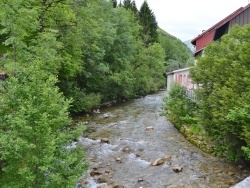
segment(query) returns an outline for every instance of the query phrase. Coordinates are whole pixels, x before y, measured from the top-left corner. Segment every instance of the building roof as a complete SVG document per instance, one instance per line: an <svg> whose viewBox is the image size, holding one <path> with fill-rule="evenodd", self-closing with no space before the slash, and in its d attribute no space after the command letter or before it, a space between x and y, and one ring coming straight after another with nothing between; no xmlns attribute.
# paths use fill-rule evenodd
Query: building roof
<svg viewBox="0 0 250 188"><path fill-rule="evenodd" d="M235 17L241 13L246 9L250 7L250 4L248 5L247 6L243 8L244 7L241 7L226 17L211 27L205 31L203 32L191 41L192 44L195 45L196 45L196 40L208 33L212 30L213 30L223 25Z"/></svg>
<svg viewBox="0 0 250 188"><path fill-rule="evenodd" d="M175 73L185 71L190 69L190 67L186 68L175 70L172 72Z"/></svg>

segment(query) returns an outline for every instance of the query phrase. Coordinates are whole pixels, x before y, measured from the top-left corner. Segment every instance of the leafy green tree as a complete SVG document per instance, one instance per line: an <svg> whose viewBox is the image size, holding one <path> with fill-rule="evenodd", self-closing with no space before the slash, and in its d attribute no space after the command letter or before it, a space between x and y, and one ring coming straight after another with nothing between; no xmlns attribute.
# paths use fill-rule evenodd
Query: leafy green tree
<svg viewBox="0 0 250 188"><path fill-rule="evenodd" d="M151 9L150 9L148 4L147 1L144 1L139 11L139 21L142 27L141 36L142 34L142 39L144 43L146 46L150 44L158 41L158 36L157 31L158 25L154 14Z"/></svg>
<svg viewBox="0 0 250 188"><path fill-rule="evenodd" d="M174 83L171 87L167 97L164 98L166 114L167 118L179 128L185 123L186 123L190 124L195 122L196 123L195 117L197 109L197 106L195 102L190 99L186 97L186 88L177 83ZM188 121L188 122L185 121L189 120Z"/></svg>
<svg viewBox="0 0 250 188"><path fill-rule="evenodd" d="M160 44L156 43L151 45L147 48L138 48L138 53L137 53L134 65L134 76L136 81L135 84L135 91L137 95L142 95L147 93L151 93L156 91L160 88L164 88L165 84L165 79L163 75L165 73L164 58L165 56L164 51Z"/></svg>
<svg viewBox="0 0 250 188"><path fill-rule="evenodd" d="M6 81L0 83L0 145L1 149L0 158L0 187L60 187L63 185L66 187L74 187L82 174L86 171L86 164L84 161L84 155L80 145L75 148L69 147L73 139L76 139L84 129L74 131L70 129L71 120L69 118L68 110L71 100L65 100L62 94L56 86L58 81L57 78L63 64L66 60L70 51L64 47L63 32L70 33L72 34L75 30L67 32L65 26L70 24L74 17L70 7L65 1L22 1L10 0L10 1L0 1L0 22L4 36L4 45L9 47L9 51L4 57L0 59L0 69L8 73L9 77ZM73 75L77 68L69 73Z"/></svg>
<svg viewBox="0 0 250 188"><path fill-rule="evenodd" d="M161 29L158 29L159 42L162 46L164 50L165 54L166 68L167 72L170 72L174 70L187 67L191 65L194 60L192 60L192 55L193 55L189 48L181 41L175 37L169 34Z"/></svg>
<svg viewBox="0 0 250 188"><path fill-rule="evenodd" d="M249 111L249 105L250 81L249 77L250 69L250 59L249 55L250 45L249 38L250 30L250 26L247 25L242 28L238 26L233 27L228 35L223 36L221 42L212 42L205 50L205 57L199 59L197 65L192 71L192 77L195 82L201 86L197 92L198 97L200 98L199 113L199 120L207 132L217 143L217 154L222 155L226 155L230 160L237 161L241 158L244 157L249 160Z"/></svg>
<svg viewBox="0 0 250 188"><path fill-rule="evenodd" d="M81 176L86 169L82 147L79 145L75 148L69 148L73 139L79 135L79 130L70 130L69 126L71 123L68 112L70 101L65 100L62 94L58 92L58 88L55 88L56 78L47 72L40 69L40 63L35 64L32 62L25 65L16 64L14 72L12 68L7 66L7 70L9 77L6 81L0 83L0 145L1 149L0 158L0 181L1 187L23 188L30 187L62 187L74 187Z"/></svg>

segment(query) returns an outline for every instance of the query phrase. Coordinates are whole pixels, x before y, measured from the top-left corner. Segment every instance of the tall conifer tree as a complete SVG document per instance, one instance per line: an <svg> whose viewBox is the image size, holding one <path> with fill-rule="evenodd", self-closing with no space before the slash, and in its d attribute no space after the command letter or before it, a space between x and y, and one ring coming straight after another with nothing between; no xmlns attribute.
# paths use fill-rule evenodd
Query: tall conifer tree
<svg viewBox="0 0 250 188"><path fill-rule="evenodd" d="M143 28L142 29L142 38L145 45L147 46L148 44L156 42L158 38L157 30L158 26L155 16L151 9L150 9L148 4L145 0L141 7L139 13L139 18L140 24L141 24Z"/></svg>

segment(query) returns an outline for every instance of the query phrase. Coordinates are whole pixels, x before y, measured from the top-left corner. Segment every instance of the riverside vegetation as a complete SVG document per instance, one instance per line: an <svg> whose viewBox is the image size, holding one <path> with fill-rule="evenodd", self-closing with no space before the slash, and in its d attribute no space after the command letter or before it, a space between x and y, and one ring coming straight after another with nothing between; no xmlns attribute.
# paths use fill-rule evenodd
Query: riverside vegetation
<svg viewBox="0 0 250 188"><path fill-rule="evenodd" d="M74 187L88 166L84 158L84 153L80 144L75 147L71 146L72 141L82 134L84 126L80 124L76 126L72 124L69 114L84 112L89 112L103 103L113 100L122 100L132 98L154 92L165 86L165 79L163 74L172 67L185 67L190 60L192 54L185 45L179 40L158 28L156 19L146 0L138 11L133 0L125 0L118 5L115 0L26 0L1 0L0 5L0 71L8 74L8 79L0 83L0 184L2 188L43 187Z"/></svg>
<svg viewBox="0 0 250 188"><path fill-rule="evenodd" d="M213 151L215 155L225 157L230 160L235 162L244 161L249 164L250 156L250 130L249 117L250 111L249 104L250 82L249 78L250 70L250 43L249 41L250 25L243 26L245 27L234 26L229 34L223 36L220 42L212 42L205 50L205 57L199 58L197 64L191 70L192 81L201 87L195 90L198 99L194 101L185 97L185 89L178 85L174 85L171 90L168 97L165 97L167 116L180 129L188 130L189 134L194 135L196 142L205 143L203 146L207 145L206 141L209 140L213 142Z"/></svg>

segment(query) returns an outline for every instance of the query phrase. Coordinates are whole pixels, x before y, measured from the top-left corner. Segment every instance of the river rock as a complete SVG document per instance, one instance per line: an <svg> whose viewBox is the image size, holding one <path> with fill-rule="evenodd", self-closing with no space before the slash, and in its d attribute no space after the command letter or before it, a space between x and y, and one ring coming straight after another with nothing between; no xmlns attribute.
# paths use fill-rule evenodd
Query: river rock
<svg viewBox="0 0 250 188"><path fill-rule="evenodd" d="M136 154L136 157L139 158L142 156L140 154Z"/></svg>
<svg viewBox="0 0 250 188"><path fill-rule="evenodd" d="M116 157L115 160L120 163L122 162L120 161L122 161L120 157Z"/></svg>
<svg viewBox="0 0 250 188"><path fill-rule="evenodd" d="M154 127L150 126L146 128L147 131L151 131L155 128Z"/></svg>
<svg viewBox="0 0 250 188"><path fill-rule="evenodd" d="M107 138L101 138L101 143L105 143L109 144L109 139Z"/></svg>
<svg viewBox="0 0 250 188"><path fill-rule="evenodd" d="M184 167L179 166L175 165L177 166L174 166L173 171L177 173L182 172L183 168Z"/></svg>
<svg viewBox="0 0 250 188"><path fill-rule="evenodd" d="M106 175L107 174L110 174L112 172L109 170L105 170Z"/></svg>
<svg viewBox="0 0 250 188"><path fill-rule="evenodd" d="M171 156L166 156L165 155L164 160L170 160L171 158Z"/></svg>
<svg viewBox="0 0 250 188"><path fill-rule="evenodd" d="M133 151L131 149L127 148L123 148L122 151L126 153L131 153Z"/></svg>
<svg viewBox="0 0 250 188"><path fill-rule="evenodd" d="M104 178L98 178L97 181L99 183L107 183L108 181Z"/></svg>
<svg viewBox="0 0 250 188"><path fill-rule="evenodd" d="M108 187L104 184L97 187L98 188L106 188Z"/></svg>
<svg viewBox="0 0 250 188"><path fill-rule="evenodd" d="M104 119L105 118L109 118L110 116L106 113L107 114L103 114Z"/></svg>
<svg viewBox="0 0 250 188"><path fill-rule="evenodd" d="M94 108L93 113L100 114L100 110L99 109L95 109Z"/></svg>
<svg viewBox="0 0 250 188"><path fill-rule="evenodd" d="M101 175L101 172L97 170L92 170L94 171L91 171L90 175L92 176L96 176Z"/></svg>
<svg viewBox="0 0 250 188"><path fill-rule="evenodd" d="M163 164L164 163L164 159L163 158L159 158L157 159L152 163L150 164L153 166L158 166Z"/></svg>

